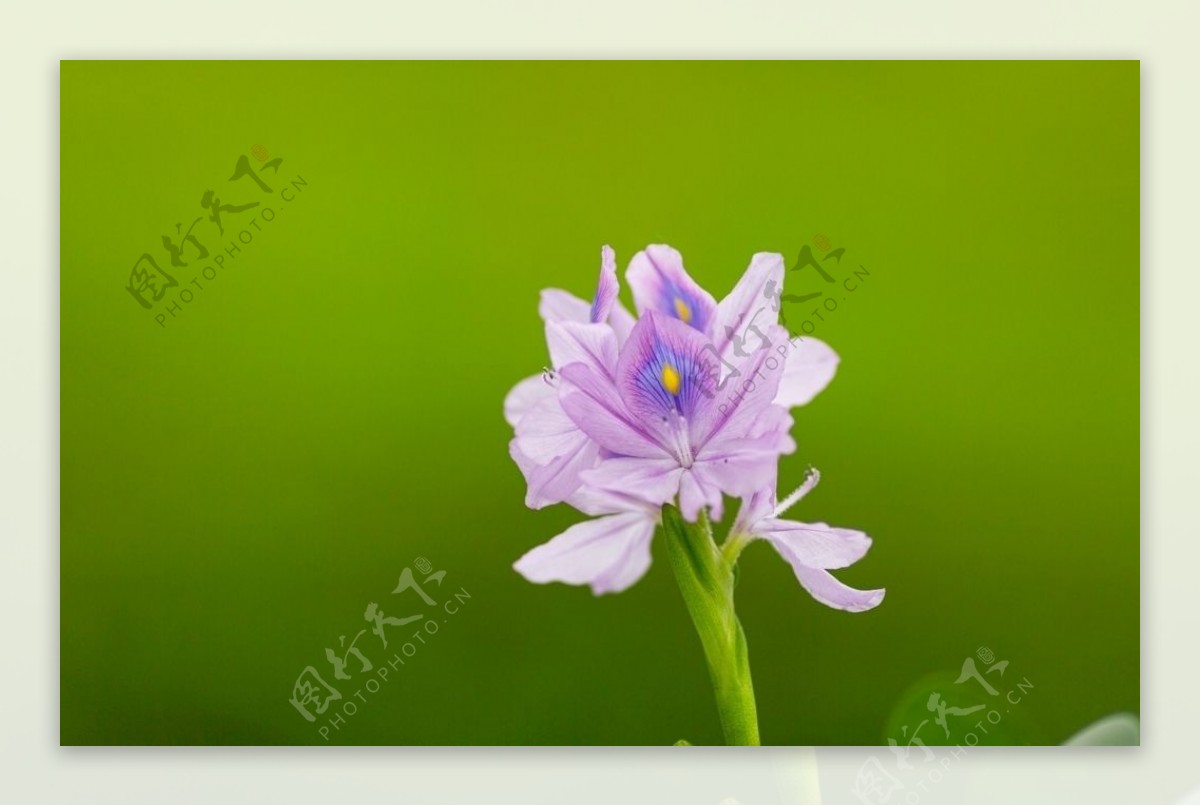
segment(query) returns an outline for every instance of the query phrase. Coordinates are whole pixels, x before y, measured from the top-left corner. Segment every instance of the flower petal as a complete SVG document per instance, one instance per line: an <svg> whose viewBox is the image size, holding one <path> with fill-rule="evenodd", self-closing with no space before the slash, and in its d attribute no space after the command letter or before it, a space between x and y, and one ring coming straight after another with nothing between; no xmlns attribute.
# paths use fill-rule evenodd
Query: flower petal
<svg viewBox="0 0 1200 806"><path fill-rule="evenodd" d="M555 581L571 584L589 584L596 595L625 590L642 577L651 564L650 542L655 528L655 520L643 512L611 515L576 524L546 543L533 549L520 558L512 567L530 581L540 584Z"/></svg>
<svg viewBox="0 0 1200 806"><path fill-rule="evenodd" d="M778 351L773 347L763 347L752 352L749 357L735 364L735 370L719 383L707 388L712 397L712 405L701 409L701 415L692 420L694 443L698 449L721 437L738 439L752 433L752 427L769 408L776 395L783 373ZM786 338L786 329L776 325L767 333L774 345Z"/></svg>
<svg viewBox="0 0 1200 806"><path fill-rule="evenodd" d="M538 465L546 464L558 457L574 452L581 443L589 441L587 436L566 413L557 397L548 397L531 408L516 425L515 431L520 451Z"/></svg>
<svg viewBox="0 0 1200 806"><path fill-rule="evenodd" d="M609 324L613 329L617 337L618 345L623 345L627 339L636 322L635 318L622 303L618 300L613 307L609 319Z"/></svg>
<svg viewBox="0 0 1200 806"><path fill-rule="evenodd" d="M608 319L619 290L619 284L617 280L615 254L610 246L605 245L602 249L602 263L596 291L590 310L589 321L593 323L605 323Z"/></svg>
<svg viewBox="0 0 1200 806"><path fill-rule="evenodd" d="M879 589L863 591L848 587L839 581L826 571L793 566L799 582L817 601L830 607L851 612L860 612L874 608L884 599L885 589Z"/></svg>
<svg viewBox="0 0 1200 806"><path fill-rule="evenodd" d="M835 569L847 567L863 557L871 545L871 539L865 533L856 530L832 527L824 523L809 524L767 517L755 526L755 533L770 542L783 557L793 566L797 564L816 569Z"/></svg>
<svg viewBox="0 0 1200 806"><path fill-rule="evenodd" d="M680 489L680 480L684 471L673 458L666 457L652 458L616 457L601 460L597 465L581 474L583 481L591 487L621 493L657 506L661 505L673 499Z"/></svg>
<svg viewBox="0 0 1200 806"><path fill-rule="evenodd" d="M806 336L790 342L792 348L786 355L782 375L774 401L778 405L789 407L804 405L809 402L830 383L836 373L840 358L834 350L818 339Z"/></svg>
<svg viewBox="0 0 1200 806"><path fill-rule="evenodd" d="M541 399L525 411L515 425L516 438L520 453L538 467L522 470L529 485L526 504L535 509L563 501L580 486L579 472L594 466L599 455L599 448L565 411L556 392L552 388L552 394ZM548 344L554 361L593 367L598 374L611 375L616 363L616 337L608 325L568 322L547 322L546 327Z"/></svg>
<svg viewBox="0 0 1200 806"><path fill-rule="evenodd" d="M539 303L539 314L544 321L569 321L583 323L589 323L591 305L587 302L568 292L560 289L551 288L541 291Z"/></svg>
<svg viewBox="0 0 1200 806"><path fill-rule="evenodd" d="M681 416L688 424L697 421L705 421L715 415L716 404L711 388L718 361L712 345L703 334L677 320L650 309L639 319L620 354L616 374L619 391L630 412L637 416L646 430L652 430L673 445L675 426Z"/></svg>
<svg viewBox="0 0 1200 806"><path fill-rule="evenodd" d="M586 438L566 454L556 456L547 462L539 464L523 453L520 448L518 439L514 438L509 445L510 455L517 464L526 480L528 488L525 499L526 506L532 509L539 509L565 501L576 493L581 484L580 473L596 464L599 452L595 444Z"/></svg>
<svg viewBox="0 0 1200 806"><path fill-rule="evenodd" d="M556 458L546 465L539 466L530 472L528 479L529 485L526 498L526 505L534 510L566 501L582 484L581 473L595 465L598 458L598 447L589 440L581 443L575 451Z"/></svg>
<svg viewBox="0 0 1200 806"><path fill-rule="evenodd" d="M604 375L612 376L616 369L618 353L617 338L612 328L605 324L586 324L562 321L549 321L545 326L547 343L552 363L557 369L573 363L582 362Z"/></svg>
<svg viewBox="0 0 1200 806"><path fill-rule="evenodd" d="M564 290L551 288L542 290L539 303L539 314L545 322L574 322L582 324L608 323L616 333L618 345L624 342L633 326L635 319L618 300L619 285L616 274L615 256L610 247L606 246L602 248L602 264L595 294L591 304Z"/></svg>
<svg viewBox="0 0 1200 806"><path fill-rule="evenodd" d="M787 409L772 404L754 414L748 410L741 413L735 412L736 419L732 419L706 442L698 454L698 458L713 460L718 457L748 451L773 452L777 454L789 454L795 451L796 446L790 432L795 420Z"/></svg>
<svg viewBox="0 0 1200 806"><path fill-rule="evenodd" d="M719 521L723 515L723 498L721 488L707 472L705 466L699 463L684 471L679 484L679 502L680 510L686 520L692 522L697 520L701 508L708 506L712 520Z"/></svg>
<svg viewBox="0 0 1200 806"><path fill-rule="evenodd" d="M566 503L584 514L594 516L639 511L645 512L657 518L660 512L659 505L649 503L639 498L619 492L603 489L584 483L570 496L566 499Z"/></svg>
<svg viewBox="0 0 1200 806"><path fill-rule="evenodd" d="M745 450L698 460L691 468L701 486L708 491L706 495L710 501L714 490L735 497L746 497L772 483L776 475L779 453L774 451Z"/></svg>
<svg viewBox="0 0 1200 806"><path fill-rule="evenodd" d="M716 303L713 297L693 280L684 268L682 257L678 251L666 245L651 245L634 256L626 273L626 280L632 291L639 316L649 311L655 311L690 325L707 335L716 313Z"/></svg>
<svg viewBox="0 0 1200 806"><path fill-rule="evenodd" d="M534 406L542 400L556 396L556 391L545 379L543 375L539 374L525 379L516 384L506 397L504 403L504 416L509 425L515 427L521 418Z"/></svg>
<svg viewBox="0 0 1200 806"><path fill-rule="evenodd" d="M718 305L712 335L713 342L718 351L729 360L746 357L761 345L770 327L778 323L778 312L770 303L764 291L768 283L773 283L776 289L782 286L785 267L783 255L775 253L757 253L752 258L746 271L732 290Z"/></svg>
<svg viewBox="0 0 1200 806"><path fill-rule="evenodd" d="M731 534L754 534L757 523L771 514L775 507L776 498L775 491L775 478L771 483L760 488L748 496L743 496L737 517L731 530Z"/></svg>
<svg viewBox="0 0 1200 806"><path fill-rule="evenodd" d="M564 410L580 429L604 448L614 453L629 456L660 458L667 455L667 451L654 435L646 430L626 406L612 380L583 363L574 363L561 368L562 383L559 390L559 399Z"/></svg>

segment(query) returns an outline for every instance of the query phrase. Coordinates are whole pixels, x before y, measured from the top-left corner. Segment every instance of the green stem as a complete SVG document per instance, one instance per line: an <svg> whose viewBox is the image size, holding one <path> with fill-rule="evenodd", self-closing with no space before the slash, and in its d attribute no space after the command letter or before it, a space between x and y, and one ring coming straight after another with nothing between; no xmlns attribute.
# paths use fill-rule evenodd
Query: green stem
<svg viewBox="0 0 1200 806"><path fill-rule="evenodd" d="M760 745L758 723L745 636L735 614L733 597L735 553L730 556L723 554L714 541L706 518L695 524L685 522L676 508L668 505L663 509L663 522L669 557L682 595L702 643L714 689L720 719L727 745Z"/></svg>

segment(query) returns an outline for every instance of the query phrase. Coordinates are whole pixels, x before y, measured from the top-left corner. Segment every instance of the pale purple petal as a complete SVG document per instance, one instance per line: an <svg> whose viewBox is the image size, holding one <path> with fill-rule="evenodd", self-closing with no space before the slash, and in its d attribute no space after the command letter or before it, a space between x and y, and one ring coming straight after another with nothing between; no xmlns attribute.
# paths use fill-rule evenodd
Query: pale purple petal
<svg viewBox="0 0 1200 806"><path fill-rule="evenodd" d="M596 595L625 590L642 577L651 564L650 542L655 528L655 521L642 512L610 515L574 525L548 542L529 551L514 564L514 569L534 583L561 582L569 584L589 584Z"/></svg>
<svg viewBox="0 0 1200 806"><path fill-rule="evenodd" d="M547 342L553 367L561 368L573 363L581 362L604 375L612 376L616 369L618 353L617 338L612 328L605 324L584 324L573 322L551 322L545 324Z"/></svg>
<svg viewBox="0 0 1200 806"><path fill-rule="evenodd" d="M591 304L564 290L551 288L542 291L539 302L539 314L545 322L608 323L617 335L618 344L624 343L636 320L618 299L619 285L616 274L615 256L610 248L606 246L602 250L602 265L595 295Z"/></svg>
<svg viewBox="0 0 1200 806"><path fill-rule="evenodd" d="M668 455L667 451L654 435L642 426L635 415L629 411L612 381L583 363L575 363L562 368L559 398L563 408L576 425L602 447L614 453L628 456L658 458Z"/></svg>
<svg viewBox="0 0 1200 806"><path fill-rule="evenodd" d="M711 519L718 522L723 516L723 499L721 489L710 474L706 472L706 467L699 463L684 471L679 484L679 502L680 510L686 520L692 522L696 521L702 508L708 507Z"/></svg>
<svg viewBox="0 0 1200 806"><path fill-rule="evenodd" d="M770 484L775 478L779 454L773 451L744 450L725 454L718 454L698 459L691 469L706 489L725 493L734 497L745 497Z"/></svg>
<svg viewBox="0 0 1200 806"><path fill-rule="evenodd" d="M557 397L549 397L534 405L517 424L515 431L520 450L536 464L545 464L560 456L575 452L582 443L589 441L587 436L566 413Z"/></svg>
<svg viewBox="0 0 1200 806"><path fill-rule="evenodd" d="M539 374L525 379L516 384L506 397L504 403L504 416L509 425L515 427L526 412L539 402L548 398L555 397L557 393L553 387Z"/></svg>
<svg viewBox="0 0 1200 806"><path fill-rule="evenodd" d="M798 581L817 601L830 607L851 612L860 612L874 608L884 599L885 589L859 590L846 586L825 570L813 569L802 566L794 567Z"/></svg>
<svg viewBox="0 0 1200 806"><path fill-rule="evenodd" d="M566 499L566 503L584 514L595 516L627 512L642 511L657 519L660 513L660 505L650 503L638 497L611 490L601 489L584 483Z"/></svg>
<svg viewBox="0 0 1200 806"><path fill-rule="evenodd" d="M764 348L756 350L735 366L736 371L725 378L720 385L709 386L709 392L713 395L712 404L701 409L692 424L693 442L699 447L723 436L737 438L749 433L752 426L774 401L783 373L783 363L776 348ZM787 338L785 329L776 325L767 332L772 342L776 344Z"/></svg>
<svg viewBox="0 0 1200 806"><path fill-rule="evenodd" d="M643 422L645 428L653 430L674 446L680 417L688 424L709 419L715 415L716 404L709 388L714 384L717 362L713 349L704 334L656 311L647 311L637 323L621 351L616 374L620 394L631 412Z"/></svg>
<svg viewBox="0 0 1200 806"><path fill-rule="evenodd" d="M771 514L775 507L776 496L774 479L770 484L764 485L749 496L744 496L730 534L754 534L756 524Z"/></svg>
<svg viewBox="0 0 1200 806"><path fill-rule="evenodd" d="M616 334L619 345L623 345L628 338L636 322L635 318L621 302L617 301L613 307L609 319L609 323Z"/></svg>
<svg viewBox="0 0 1200 806"><path fill-rule="evenodd" d="M791 346L785 358L782 376L774 401L778 405L789 407L804 405L809 402L830 383L836 373L840 358L828 345L818 339L805 336L790 342Z"/></svg>
<svg viewBox="0 0 1200 806"><path fill-rule="evenodd" d="M598 448L589 440L585 440L566 455L558 456L543 464L539 464L522 452L515 437L509 444L510 455L518 466L527 482L526 505L532 509L538 509L568 500L576 493L581 484L580 477L581 472L595 465L598 458Z"/></svg>
<svg viewBox="0 0 1200 806"><path fill-rule="evenodd" d="M649 311L655 311L688 324L707 335L715 317L717 305L713 297L696 283L685 270L680 253L671 247L663 245L651 245L634 256L626 273L626 280L632 291L639 316Z"/></svg>
<svg viewBox="0 0 1200 806"><path fill-rule="evenodd" d="M782 285L785 266L783 256L776 253L757 253L752 258L749 266L735 287L717 306L712 338L715 347L727 360L735 361L746 356L761 345L770 328L778 323L778 313L763 292L769 282L777 289Z"/></svg>
<svg viewBox="0 0 1200 806"><path fill-rule="evenodd" d="M684 471L673 458L656 458L617 457L602 460L594 467L581 474L584 482L591 487L623 493L656 505L661 505L673 499L680 489L680 480Z"/></svg>
<svg viewBox="0 0 1200 806"><path fill-rule="evenodd" d="M539 314L544 321L569 321L583 323L589 323L591 305L588 302L564 290L551 288L545 289L541 292L539 303Z"/></svg>
<svg viewBox="0 0 1200 806"><path fill-rule="evenodd" d="M736 412L726 425L708 441L698 453L698 457L711 459L737 452L747 451L770 452L777 454L789 454L795 451L796 446L790 432L794 422L789 410L775 405L771 405L755 413L748 409Z"/></svg>
<svg viewBox="0 0 1200 806"><path fill-rule="evenodd" d="M538 509L565 501L574 494L581 484L581 473L595 465L598 459L598 447L589 440L581 442L573 452L557 457L547 464L538 466L531 470L527 476L528 486L526 505L533 509Z"/></svg>
<svg viewBox="0 0 1200 806"><path fill-rule="evenodd" d="M605 245L602 249L602 265L597 287L590 310L589 321L593 323L605 323L608 319L619 290L619 284L617 280L615 254L611 247Z"/></svg>
<svg viewBox="0 0 1200 806"><path fill-rule="evenodd" d="M527 478L529 473L537 467L537 463L521 452L516 438L513 438L508 444L510 456L517 465L523 476Z"/></svg>
<svg viewBox="0 0 1200 806"><path fill-rule="evenodd" d="M816 569L835 569L847 567L863 557L871 545L871 538L861 531L830 526L824 523L809 524L767 517L756 524L755 533L770 542L783 557L793 566L797 564Z"/></svg>
<svg viewBox="0 0 1200 806"><path fill-rule="evenodd" d="M770 407L785 414L782 418L771 416L771 410L766 411L743 437L724 432L699 451L694 469L699 469L710 483L728 495L745 499L775 488L779 456L794 451L795 444L789 433L791 418L782 408ZM753 515L756 519L770 513L761 509L763 501L756 498L756 507L747 512L745 505L739 516L739 525L752 526L754 521L746 519ZM760 432L763 423L770 424L770 429ZM738 528L744 532L753 530Z"/></svg>
<svg viewBox="0 0 1200 806"><path fill-rule="evenodd" d="M520 452L538 466L524 472L529 485L526 501L529 506L537 508L562 501L580 486L579 472L594 466L599 454L599 448L565 411L556 391L546 396L525 411L514 427ZM592 366L598 372L609 376L615 368L617 348L615 335L607 325L569 322L547 322L547 339L554 362Z"/></svg>

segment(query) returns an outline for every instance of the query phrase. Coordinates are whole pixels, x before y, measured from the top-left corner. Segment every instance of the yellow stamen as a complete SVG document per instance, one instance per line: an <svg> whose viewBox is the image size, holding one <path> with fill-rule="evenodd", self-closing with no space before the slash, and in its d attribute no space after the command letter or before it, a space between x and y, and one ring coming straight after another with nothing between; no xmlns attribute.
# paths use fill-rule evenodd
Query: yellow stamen
<svg viewBox="0 0 1200 806"><path fill-rule="evenodd" d="M683 299L676 297L674 301L675 310L679 319L686 323L690 323L692 318L692 312L690 307Z"/></svg>
<svg viewBox="0 0 1200 806"><path fill-rule="evenodd" d="M675 368L669 364L664 364L661 373L661 378L663 386L671 395L676 396L680 393L681 380L679 375Z"/></svg>

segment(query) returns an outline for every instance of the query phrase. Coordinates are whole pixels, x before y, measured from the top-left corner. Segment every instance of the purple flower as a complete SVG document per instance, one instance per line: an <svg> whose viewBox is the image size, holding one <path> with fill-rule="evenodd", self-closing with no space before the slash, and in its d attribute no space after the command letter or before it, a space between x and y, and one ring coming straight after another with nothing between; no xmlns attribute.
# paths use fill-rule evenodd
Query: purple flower
<svg viewBox="0 0 1200 806"><path fill-rule="evenodd" d="M765 388L729 401L712 392L720 376L713 345L700 331L649 309L639 319L619 355L614 373L607 373L583 360L563 366L559 397L563 411L606 455L595 468L580 473L583 481L597 489L636 494L654 504L664 504L678 497L683 516L693 522L706 505L719 520L723 493L739 497L748 496L774 478L778 456L795 448L788 432L793 421L786 409L771 404L781 373L758 372L772 352L758 349L747 361L747 375Z"/></svg>
<svg viewBox="0 0 1200 806"><path fill-rule="evenodd" d="M769 292L782 287L784 267L780 254L757 253L735 288L719 303L687 274L678 251L666 246L649 246L633 258L626 274L640 318L635 321L617 299L619 289L613 251L604 246L600 276L592 304L558 289L543 290L540 306L553 370L518 383L505 400L505 416L516 432L509 451L528 482L527 505L535 509L563 501L596 519L576 525L521 558L514 567L532 581L589 584L596 594L623 590L643 576L650 563L649 546L664 504L677 502L684 517L694 523L705 508L714 520L720 520L726 495L757 503L774 484L779 456L795 450L788 407L805 404L831 381L839 357L823 343L809 338L790 341ZM826 571L819 567L800 580L812 591ZM764 538L771 529L753 522Z"/></svg>
<svg viewBox="0 0 1200 806"><path fill-rule="evenodd" d="M885 593L884 589L862 591L846 586L830 574L828 570L847 567L863 557L871 545L871 539L863 532L830 526L824 523L804 523L781 519L782 515L817 485L820 475L813 469L801 486L781 503L776 504L774 490L770 487L744 501L731 533L731 540L749 541L755 539L765 539L792 567L799 582L818 602L837 609L858 612L873 608L881 602Z"/></svg>

